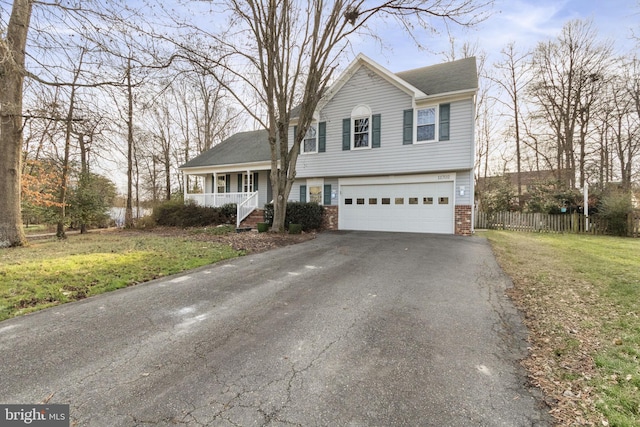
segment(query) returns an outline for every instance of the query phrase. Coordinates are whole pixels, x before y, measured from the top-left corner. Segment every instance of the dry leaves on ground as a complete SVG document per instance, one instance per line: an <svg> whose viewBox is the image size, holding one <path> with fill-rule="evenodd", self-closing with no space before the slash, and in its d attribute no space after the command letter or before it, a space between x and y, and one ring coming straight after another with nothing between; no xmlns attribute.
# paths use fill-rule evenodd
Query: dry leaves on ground
<svg viewBox="0 0 640 427"><path fill-rule="evenodd" d="M185 229L166 227L152 229L150 232L157 236L182 237L191 240L214 242L229 244L234 250L243 251L247 253L257 253L314 239L317 236L315 232L297 234L277 233L271 232L259 233L256 231L249 231L217 235L200 230Z"/></svg>

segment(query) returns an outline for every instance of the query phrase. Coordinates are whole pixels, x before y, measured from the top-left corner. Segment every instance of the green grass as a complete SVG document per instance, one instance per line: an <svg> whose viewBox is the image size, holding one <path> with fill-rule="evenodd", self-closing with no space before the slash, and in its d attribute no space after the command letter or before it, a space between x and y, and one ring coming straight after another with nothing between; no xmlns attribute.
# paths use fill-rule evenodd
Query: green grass
<svg viewBox="0 0 640 427"><path fill-rule="evenodd" d="M580 378L586 382L585 390L594 395L592 408L585 409L586 414L600 423L605 419L611 427L640 426L640 239L576 235L547 235L492 231L487 234L502 267L512 277L518 298L535 333L555 346L549 365L563 367L549 370L554 377L550 381L566 381L563 387L580 386L570 381ZM592 360L592 372L580 372L578 359L585 361L585 351L588 360ZM563 332L572 328L578 329L572 333Z"/></svg>
<svg viewBox="0 0 640 427"><path fill-rule="evenodd" d="M234 257L243 254L226 245L171 237L159 237L148 234L124 234L115 233L76 235L62 241L53 240L42 242L35 241L27 247L0 249L0 320L124 287Z"/></svg>
<svg viewBox="0 0 640 427"><path fill-rule="evenodd" d="M31 234L38 234L51 232L55 232L55 227L43 224L37 224L33 225L34 224L27 226L24 227L24 233L28 235Z"/></svg>

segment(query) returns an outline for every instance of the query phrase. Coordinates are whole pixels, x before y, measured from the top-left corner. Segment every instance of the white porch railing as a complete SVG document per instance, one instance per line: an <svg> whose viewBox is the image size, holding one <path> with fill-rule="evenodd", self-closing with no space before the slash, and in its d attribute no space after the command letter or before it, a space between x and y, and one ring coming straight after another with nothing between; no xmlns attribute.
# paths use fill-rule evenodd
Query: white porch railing
<svg viewBox="0 0 640 427"><path fill-rule="evenodd" d="M258 192L254 192L245 200L237 205L237 223L236 227L239 228L241 222L252 212L257 208L258 202Z"/></svg>
<svg viewBox="0 0 640 427"><path fill-rule="evenodd" d="M241 221L245 219L251 212L257 208L258 204L258 192L241 192L239 193L201 193L197 194L189 193L185 194L185 202L191 200L200 206L213 207L219 207L228 204L233 203L237 205L237 227L239 227Z"/></svg>
<svg viewBox="0 0 640 427"><path fill-rule="evenodd" d="M188 193L185 196L185 201L192 200L198 205L208 207L219 207L229 203L240 204L248 198L254 193L248 192L240 192L238 193L202 193L198 194Z"/></svg>

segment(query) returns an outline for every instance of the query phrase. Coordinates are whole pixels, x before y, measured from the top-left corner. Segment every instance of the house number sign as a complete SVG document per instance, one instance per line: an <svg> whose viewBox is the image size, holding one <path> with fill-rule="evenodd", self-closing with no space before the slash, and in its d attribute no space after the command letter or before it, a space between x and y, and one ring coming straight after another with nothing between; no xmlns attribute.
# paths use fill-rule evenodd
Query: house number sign
<svg viewBox="0 0 640 427"><path fill-rule="evenodd" d="M450 175L438 175L438 180L450 180Z"/></svg>

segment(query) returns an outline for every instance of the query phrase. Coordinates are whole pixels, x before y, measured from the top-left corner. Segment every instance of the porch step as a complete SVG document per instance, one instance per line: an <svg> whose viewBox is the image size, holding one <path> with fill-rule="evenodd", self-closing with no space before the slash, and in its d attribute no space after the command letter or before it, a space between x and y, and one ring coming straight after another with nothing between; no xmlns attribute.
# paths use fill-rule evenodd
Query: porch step
<svg viewBox="0 0 640 427"><path fill-rule="evenodd" d="M256 229L259 222L264 222L264 210L260 209L256 209L246 218L240 223L240 228L247 228Z"/></svg>

